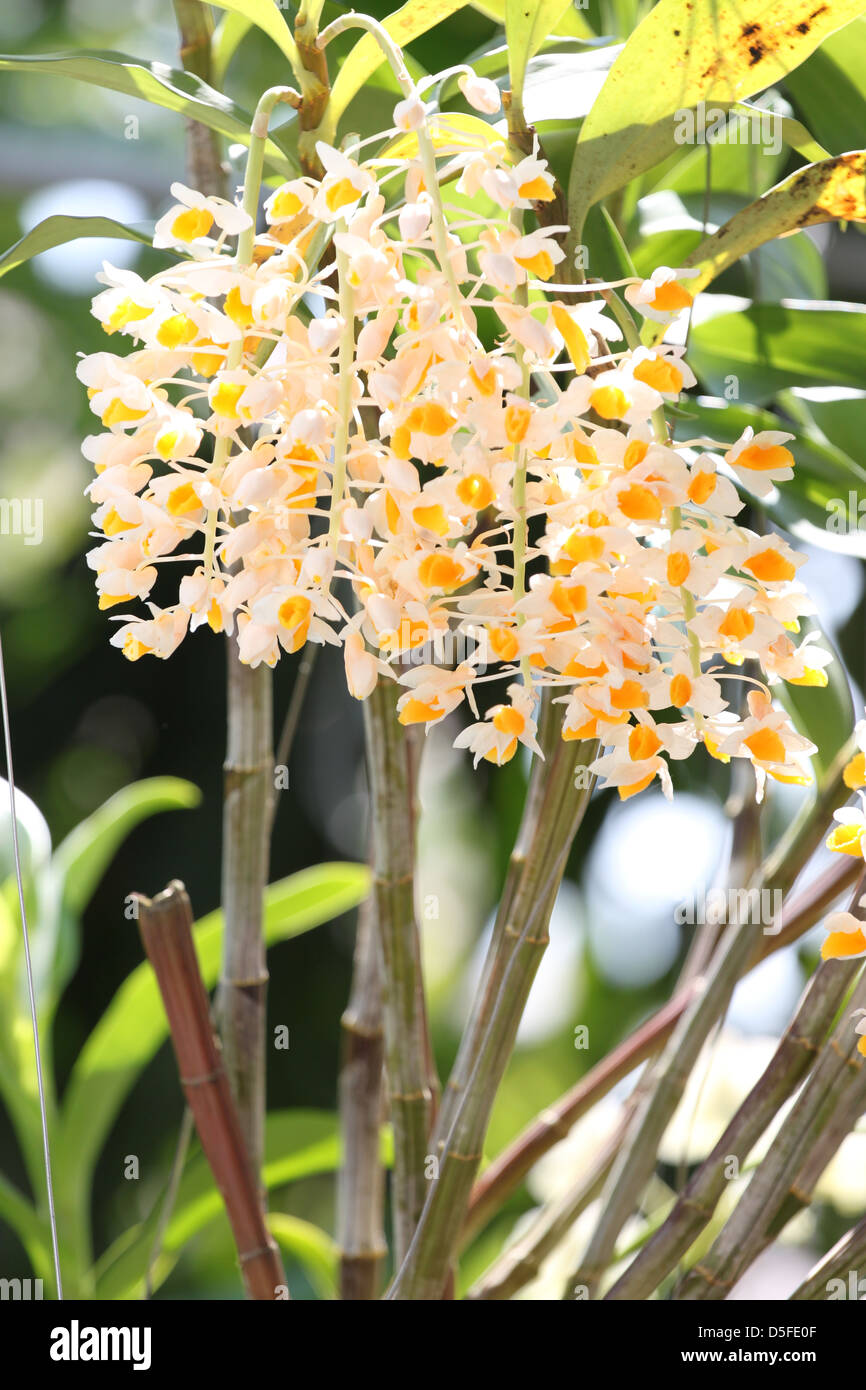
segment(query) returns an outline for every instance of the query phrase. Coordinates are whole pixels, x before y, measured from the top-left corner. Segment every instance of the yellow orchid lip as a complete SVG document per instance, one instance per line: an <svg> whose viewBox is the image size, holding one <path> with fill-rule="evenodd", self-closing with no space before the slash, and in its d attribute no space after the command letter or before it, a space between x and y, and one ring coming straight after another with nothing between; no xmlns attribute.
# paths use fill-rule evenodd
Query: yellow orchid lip
<svg viewBox="0 0 866 1390"><path fill-rule="evenodd" d="M852 790L858 790L866 785L866 753L861 751L854 755L846 765L843 774L843 779L845 786Z"/></svg>
<svg viewBox="0 0 866 1390"><path fill-rule="evenodd" d="M172 235L176 240L189 243L208 234L213 226L214 220L213 214L206 208L195 207L183 211L173 220L171 229Z"/></svg>
<svg viewBox="0 0 866 1390"><path fill-rule="evenodd" d="M857 857L861 857L862 853L861 842L866 828L866 824L859 822L850 822L836 825L824 843L827 849Z"/></svg>
<svg viewBox="0 0 866 1390"><path fill-rule="evenodd" d="M852 958L866 952L866 937L861 929L851 932L834 931L830 933L822 944L821 951L821 956L823 960Z"/></svg>

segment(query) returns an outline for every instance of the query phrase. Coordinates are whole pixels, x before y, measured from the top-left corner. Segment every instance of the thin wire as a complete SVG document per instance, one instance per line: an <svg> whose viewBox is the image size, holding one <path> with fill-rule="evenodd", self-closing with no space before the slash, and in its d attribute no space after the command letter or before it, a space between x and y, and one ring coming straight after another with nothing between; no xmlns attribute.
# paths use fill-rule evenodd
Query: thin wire
<svg viewBox="0 0 866 1390"><path fill-rule="evenodd" d="M0 638L0 699L2 714L5 755L10 802L13 852L22 927L40 1108L47 1194L57 1294L59 1302L63 1299L52 1175L45 1096L28 926L26 913L17 822L9 711L2 643Z"/></svg>

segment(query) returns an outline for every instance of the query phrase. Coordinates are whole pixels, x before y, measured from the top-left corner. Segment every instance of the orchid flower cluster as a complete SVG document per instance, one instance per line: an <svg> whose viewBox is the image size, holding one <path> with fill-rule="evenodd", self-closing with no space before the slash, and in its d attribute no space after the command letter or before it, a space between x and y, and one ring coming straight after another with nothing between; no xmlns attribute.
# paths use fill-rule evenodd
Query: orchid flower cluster
<svg viewBox="0 0 866 1390"><path fill-rule="evenodd" d="M157 225L153 244L183 256L148 280L106 264L92 310L107 332L132 340L129 355L99 351L77 368L103 429L83 445L97 473L89 488L98 543L88 554L103 610L145 603L147 615L123 612L112 641L128 658L167 657L199 626L236 635L242 662L271 665L309 642L342 645L349 692L363 700L383 678L399 682L398 718L431 728L465 702L474 717L454 742L498 766L524 745L536 755L539 694L549 687L565 740L598 740L603 751L591 767L626 798L658 780L671 795L670 765L703 745L714 759L749 758L762 796L765 780L808 782L811 745L775 705L770 688L780 682L826 685L827 652L792 637L811 605L796 576L804 559L782 537L757 534L735 520L744 507L736 482L760 497L793 475L788 433L747 429L733 447L702 438L672 444L663 411L696 382L678 345L641 345L630 310L666 329L690 308L689 271L661 267L649 278L586 284L563 264L566 226L549 222L555 180L537 146L521 154L489 123L434 114L416 90L396 106L394 130L352 149L318 144L321 176L295 178L272 191L264 205L266 231L254 229L259 189L246 187L243 207L172 184L174 204ZM463 71L460 83L469 104L491 116L500 104L496 85ZM500 682L500 699L479 716L480 686ZM749 686L742 714L730 681ZM747 660L761 667L763 682L738 670Z"/></svg>
<svg viewBox="0 0 866 1390"><path fill-rule="evenodd" d="M866 860L866 719L860 719L855 726L854 735L857 750L846 764L843 773L844 785L856 794L857 805L842 807L834 812L835 824L826 841L826 847L834 852ZM853 959L866 956L866 921L849 911L839 911L827 915L824 925L827 935L822 945L821 954L823 959ZM858 1050L866 1056L866 1012L859 1010L853 1014L858 1020L854 1029L859 1035ZM859 899L857 906L862 909L866 908L866 894Z"/></svg>

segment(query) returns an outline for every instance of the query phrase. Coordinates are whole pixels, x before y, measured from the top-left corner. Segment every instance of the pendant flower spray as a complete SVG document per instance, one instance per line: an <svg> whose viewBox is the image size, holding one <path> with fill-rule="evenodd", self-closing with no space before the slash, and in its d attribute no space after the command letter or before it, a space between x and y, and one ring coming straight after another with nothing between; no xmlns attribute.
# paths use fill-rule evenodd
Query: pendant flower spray
<svg viewBox="0 0 866 1390"><path fill-rule="evenodd" d="M78 372L103 431L84 441L97 475L89 487L98 542L89 553L102 609L121 611L112 642L130 659L170 656L192 630L237 631L242 662L271 665L310 642L342 647L349 691L362 700L385 678L401 684L398 719L430 728L465 702L474 718L455 743L500 766L523 746L541 757L536 728L540 692L550 690L564 740L599 740L593 771L627 798L656 781L671 795L670 765L703 745L712 758L750 760L761 798L765 781L808 782L811 745L772 702L778 683L826 684L827 652L791 639L811 605L796 576L804 558L778 536L761 536L740 523L740 483L759 496L792 474L791 435L747 430L732 447L704 439L672 443L663 410L696 382L680 346L642 346L628 309L667 327L690 307L689 273L661 266L649 279L575 285L564 272L561 225L532 222L554 196L554 179L537 147L520 159L493 125L468 117L458 131L429 105L391 52L404 93L391 130L362 147L317 145L322 177L293 178L267 197L263 233L255 228L267 114L288 89L266 94L257 115L241 207L173 184L175 203L158 224L153 244L182 256L148 281L106 264L92 310L109 334L130 340L130 353L101 352L80 361ZM474 108L493 115L499 94L493 84L462 71L461 90ZM502 695L480 718L479 689L493 680ZM731 708L732 680L750 684L743 715ZM738 671L747 659L761 669L763 682ZM456 666L448 657L455 646L470 654ZM465 204L448 203L452 181Z"/></svg>

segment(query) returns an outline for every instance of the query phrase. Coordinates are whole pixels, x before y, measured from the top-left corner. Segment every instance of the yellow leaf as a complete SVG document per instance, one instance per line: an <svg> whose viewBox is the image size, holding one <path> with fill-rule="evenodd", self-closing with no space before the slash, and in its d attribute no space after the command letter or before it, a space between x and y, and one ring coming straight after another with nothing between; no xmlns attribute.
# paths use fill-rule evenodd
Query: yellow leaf
<svg viewBox="0 0 866 1390"><path fill-rule="evenodd" d="M365 34L347 56L333 85L329 106L329 118L335 125L354 97L385 59L382 51L372 34ZM401 47L434 27L465 6L468 0L410 0L383 21L384 27L392 39Z"/></svg>
<svg viewBox="0 0 866 1390"><path fill-rule="evenodd" d="M540 48L549 34L555 32L558 24L565 12L571 10L570 0L505 0L505 26L509 57L509 69L512 93L521 107L527 63Z"/></svg>
<svg viewBox="0 0 866 1390"><path fill-rule="evenodd" d="M862 13L864 0L746 0L743 4L725 0L660 0L636 29L621 52L581 130L573 159L570 184L570 211L578 230L590 205L649 167L669 151L675 119L699 102L736 103L778 81L810 55L826 37Z"/></svg>
<svg viewBox="0 0 866 1390"><path fill-rule="evenodd" d="M685 266L699 268L699 277L688 280L689 290L694 293L703 288L743 255L773 239L794 233L804 227L831 220L866 222L866 151L856 151L811 164L801 169L739 212L697 247L686 259Z"/></svg>
<svg viewBox="0 0 866 1390"><path fill-rule="evenodd" d="M447 112L433 115L428 122L428 127L436 153L445 155L464 153L469 150L481 150L504 144L503 137L487 122L470 114ZM398 136L389 142L380 153L380 158L408 160L418 157L418 134L413 131Z"/></svg>

